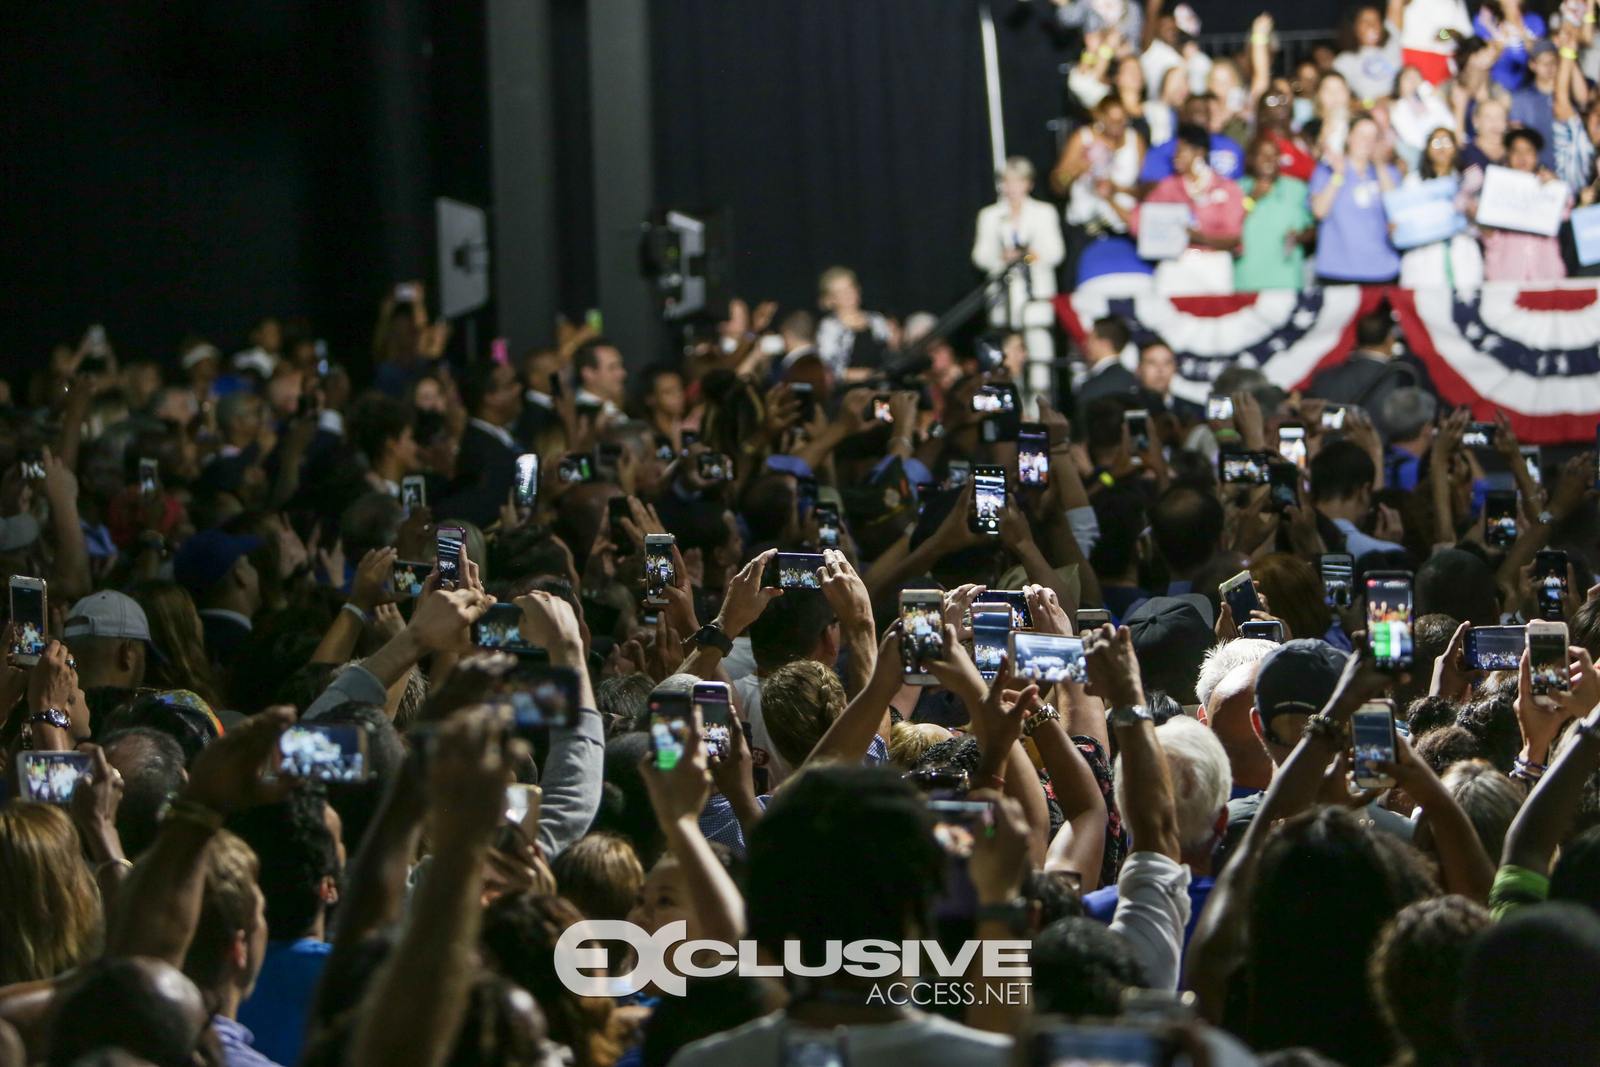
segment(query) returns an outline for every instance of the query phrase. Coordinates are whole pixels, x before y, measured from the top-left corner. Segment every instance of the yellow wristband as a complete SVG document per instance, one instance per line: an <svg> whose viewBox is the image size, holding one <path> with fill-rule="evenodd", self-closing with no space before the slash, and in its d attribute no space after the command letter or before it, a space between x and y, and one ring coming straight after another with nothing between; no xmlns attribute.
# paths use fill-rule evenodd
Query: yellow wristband
<svg viewBox="0 0 1600 1067"><path fill-rule="evenodd" d="M1253 34L1250 40L1253 45L1268 44L1271 38L1267 35L1261 35Z"/></svg>
<svg viewBox="0 0 1600 1067"><path fill-rule="evenodd" d="M1092 65L1095 58L1095 52L1086 49L1081 55L1080 62L1086 65Z"/></svg>
<svg viewBox="0 0 1600 1067"><path fill-rule="evenodd" d="M1113 57L1116 51L1110 46L1103 45L1099 48L1098 53L1099 57L1108 59Z"/></svg>
<svg viewBox="0 0 1600 1067"><path fill-rule="evenodd" d="M1330 178L1329 183L1330 186L1335 187L1342 185L1344 181L1344 176L1342 172L1334 172Z"/></svg>
<svg viewBox="0 0 1600 1067"><path fill-rule="evenodd" d="M1561 48L1558 55L1562 58L1576 60L1577 58L1577 53L1575 49L1569 48Z"/></svg>
<svg viewBox="0 0 1600 1067"><path fill-rule="evenodd" d="M1596 23L1596 16L1592 10L1585 14L1583 22L1588 25L1592 25Z"/></svg>

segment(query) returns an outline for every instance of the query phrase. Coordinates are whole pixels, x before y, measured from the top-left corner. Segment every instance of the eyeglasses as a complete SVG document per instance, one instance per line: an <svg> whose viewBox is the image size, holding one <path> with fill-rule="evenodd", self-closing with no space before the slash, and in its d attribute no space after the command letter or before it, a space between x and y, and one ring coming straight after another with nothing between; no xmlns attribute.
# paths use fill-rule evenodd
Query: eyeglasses
<svg viewBox="0 0 1600 1067"><path fill-rule="evenodd" d="M1290 103L1292 98L1288 96L1280 94L1275 94L1264 97L1263 102L1266 106L1279 106Z"/></svg>
<svg viewBox="0 0 1600 1067"><path fill-rule="evenodd" d="M1440 137L1442 138L1436 138L1430 141L1428 147L1435 149L1449 148L1453 149L1457 146L1451 138Z"/></svg>

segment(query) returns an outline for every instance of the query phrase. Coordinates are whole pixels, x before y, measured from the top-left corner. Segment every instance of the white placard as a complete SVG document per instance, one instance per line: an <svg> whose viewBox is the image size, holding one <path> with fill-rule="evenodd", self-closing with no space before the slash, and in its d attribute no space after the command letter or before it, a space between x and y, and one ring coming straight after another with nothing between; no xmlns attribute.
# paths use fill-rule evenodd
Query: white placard
<svg viewBox="0 0 1600 1067"><path fill-rule="evenodd" d="M1476 221L1481 225L1551 236L1557 234L1569 194L1564 182L1557 180L1541 183L1537 175L1491 164L1486 170L1485 182L1479 200Z"/></svg>
<svg viewBox="0 0 1600 1067"><path fill-rule="evenodd" d="M1151 261L1174 259L1182 255L1190 243L1189 232L1193 225L1192 207L1184 203L1146 202L1140 206L1137 252L1140 258Z"/></svg>

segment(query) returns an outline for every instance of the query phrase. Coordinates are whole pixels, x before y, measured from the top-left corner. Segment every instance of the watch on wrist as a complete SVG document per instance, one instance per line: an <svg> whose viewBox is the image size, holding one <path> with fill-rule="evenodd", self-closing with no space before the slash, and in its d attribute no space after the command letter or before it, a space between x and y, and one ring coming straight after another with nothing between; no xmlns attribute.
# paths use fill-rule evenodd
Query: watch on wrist
<svg viewBox="0 0 1600 1067"><path fill-rule="evenodd" d="M1555 516L1550 510L1542 510L1537 517L1540 523L1547 526L1552 525L1555 521Z"/></svg>
<svg viewBox="0 0 1600 1067"><path fill-rule="evenodd" d="M697 643L709 646L719 651L721 655L725 657L731 654L734 641L713 621L702 627L688 639L688 643Z"/></svg>
<svg viewBox="0 0 1600 1067"><path fill-rule="evenodd" d="M1132 704L1130 705L1120 705L1113 708L1110 716L1112 725L1116 727L1134 726L1140 721L1148 721L1153 722L1153 716L1148 707L1142 704Z"/></svg>
<svg viewBox="0 0 1600 1067"><path fill-rule="evenodd" d="M70 718L66 712L58 708L50 707L43 709L29 717L28 723L38 723L62 729L70 729Z"/></svg>

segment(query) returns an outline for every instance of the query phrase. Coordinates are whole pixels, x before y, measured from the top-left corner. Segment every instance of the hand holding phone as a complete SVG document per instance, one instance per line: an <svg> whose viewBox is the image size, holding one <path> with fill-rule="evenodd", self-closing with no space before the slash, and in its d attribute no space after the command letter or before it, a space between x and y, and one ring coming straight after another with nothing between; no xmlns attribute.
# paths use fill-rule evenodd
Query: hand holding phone
<svg viewBox="0 0 1600 1067"><path fill-rule="evenodd" d="M438 581L440 589L452 590L458 589L462 580L462 561L464 554L464 531L462 527L447 526L438 528L436 544Z"/></svg>
<svg viewBox="0 0 1600 1067"><path fill-rule="evenodd" d="M1356 784L1362 788L1385 788L1395 784L1392 777L1378 770L1375 765L1379 763L1393 764L1398 762L1398 743L1396 739L1394 720L1394 703L1390 700L1370 700L1354 713L1351 720L1352 754L1352 771Z"/></svg>
<svg viewBox="0 0 1600 1067"><path fill-rule="evenodd" d="M645 537L646 565L646 604L661 606L668 603L665 592L668 587L674 585L676 580L673 552L675 537L669 534L661 535L652 534Z"/></svg>
<svg viewBox="0 0 1600 1067"><path fill-rule="evenodd" d="M937 685L939 681L925 668L926 662L944 659L943 594L937 589L903 589L900 596L902 630L899 641L904 675L908 685Z"/></svg>
<svg viewBox="0 0 1600 1067"><path fill-rule="evenodd" d="M1366 577L1367 638L1375 656L1377 669L1381 671L1402 672L1411 670L1413 654L1413 602L1412 575L1407 572L1371 572Z"/></svg>

